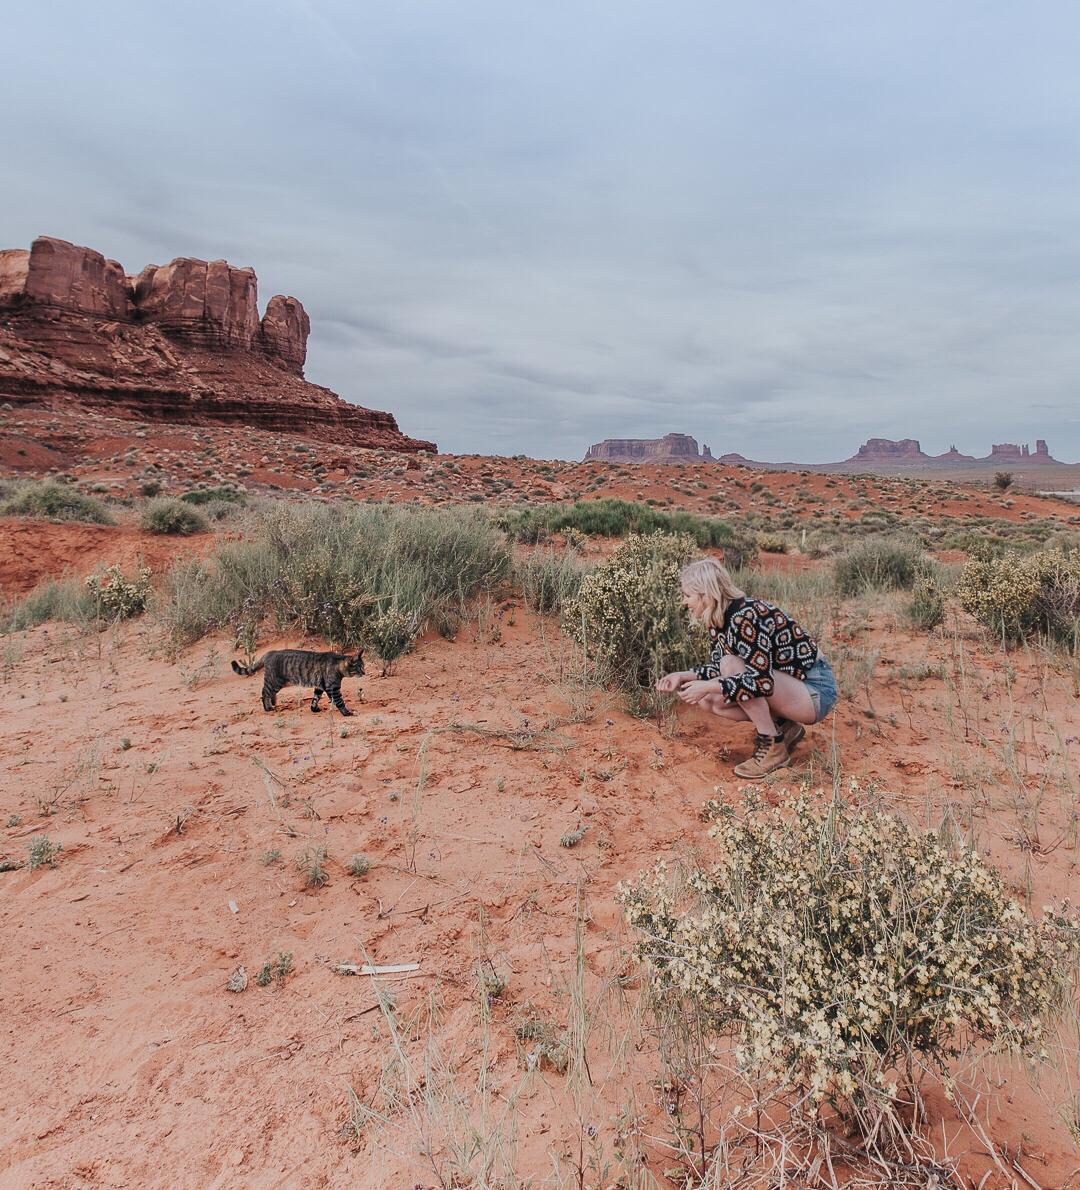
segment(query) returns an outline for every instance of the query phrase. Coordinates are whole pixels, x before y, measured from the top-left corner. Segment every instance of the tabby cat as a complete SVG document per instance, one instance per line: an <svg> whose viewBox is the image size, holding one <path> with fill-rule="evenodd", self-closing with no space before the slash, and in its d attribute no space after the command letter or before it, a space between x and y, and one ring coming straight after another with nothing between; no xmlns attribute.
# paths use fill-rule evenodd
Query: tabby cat
<svg viewBox="0 0 1080 1190"><path fill-rule="evenodd" d="M249 676L260 670L264 670L262 705L266 712L274 709L278 692L287 685L314 686L314 693L310 706L311 712L319 712L321 696L325 693L342 714L347 716L354 714L345 705L341 691L341 682L344 676L361 676L365 673L362 650L353 657L332 652L320 652L289 649L269 651L248 667L232 660L232 669L240 675Z"/></svg>

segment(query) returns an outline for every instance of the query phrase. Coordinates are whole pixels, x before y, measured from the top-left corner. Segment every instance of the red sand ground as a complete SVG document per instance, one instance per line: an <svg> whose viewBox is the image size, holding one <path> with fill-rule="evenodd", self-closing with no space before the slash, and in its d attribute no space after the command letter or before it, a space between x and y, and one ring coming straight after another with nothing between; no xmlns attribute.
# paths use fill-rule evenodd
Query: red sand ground
<svg viewBox="0 0 1080 1190"><path fill-rule="evenodd" d="M588 1042L592 1086L574 1093L565 1076L544 1068L527 1075L512 1025L526 1014L567 1023L579 889L585 905L585 987L593 998L616 971L631 971L613 892L618 882L704 839L697 811L707 796L742 801L729 767L748 752L748 732L686 711L671 731L632 718L602 698L581 718L556 626L505 600L486 609L453 643L429 637L388 676L345 682L354 717L309 714L303 691L285 691L277 714L261 712L257 682L231 673L226 640L203 641L172 664L159 656L149 623L84 638L53 624L7 641L0 727L0 825L0 856L24 857L30 838L43 833L64 847L56 867L2 874L5 1097L0 1112L0 1186L437 1186L406 1111L347 1140L348 1089L370 1102L394 1052L370 979L336 975L334 962L420 963L419 972L388 979L407 1052L418 1056L429 1036L454 1066L461 1095L474 1089L482 1067L495 1090L494 1114L518 1086L514 1184L578 1185L570 1157L589 1128L610 1155L628 1097L635 1093L647 1134L665 1133L646 1045L635 1084L611 1058L613 1036L635 1038L633 1018L608 998ZM802 744L797 765L773 782L772 797L785 797L836 742L846 776L882 784L892 805L921 823L951 807L1017 889L1037 906L1076 887L1076 677L1061 660L1029 650L1001 657L970 627L927 638L904 629L886 603L862 617L852 606L830 627L829 648L881 653L873 678ZM1080 1159L1057 1112L1067 1099L1061 1073L1050 1072L1040 1095L1012 1068L985 1105L992 1134L1042 1188L1068 1186ZM935 1136L945 1132L972 1185L1007 1185L944 1103L931 1101ZM480 1049L475 970L482 952L508 983L493 1009L489 1048ZM534 730L551 721L551 750L518 750L453 725ZM294 861L311 846L327 846L329 883L306 890ZM255 986L254 973L281 950L292 953L295 972L268 989ZM1020 796L1038 800L1039 845L1021 833ZM374 861L367 877L351 879L343 865L357 851ZM243 963L251 983L242 994L225 991L226 980ZM573 851L559 846L561 834L583 824L590 829ZM655 1177L669 1164L660 1143L645 1145ZM67 528L38 526L59 547Z"/></svg>

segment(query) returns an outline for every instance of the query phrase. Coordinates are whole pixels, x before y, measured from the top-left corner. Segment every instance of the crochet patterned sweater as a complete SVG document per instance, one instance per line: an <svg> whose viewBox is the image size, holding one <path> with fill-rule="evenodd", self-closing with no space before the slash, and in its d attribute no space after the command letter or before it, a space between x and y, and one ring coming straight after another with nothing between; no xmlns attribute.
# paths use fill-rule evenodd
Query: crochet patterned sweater
<svg viewBox="0 0 1080 1190"><path fill-rule="evenodd" d="M726 609L722 627L709 629L713 646L708 663L696 669L697 676L702 680L718 679L726 703L745 702L760 697L770 697L774 691L773 670L778 670L802 680L818 658L818 646L802 627L774 605L764 600L741 598L733 601ZM730 653L743 659L746 667L739 676L720 678L719 664L722 658Z"/></svg>

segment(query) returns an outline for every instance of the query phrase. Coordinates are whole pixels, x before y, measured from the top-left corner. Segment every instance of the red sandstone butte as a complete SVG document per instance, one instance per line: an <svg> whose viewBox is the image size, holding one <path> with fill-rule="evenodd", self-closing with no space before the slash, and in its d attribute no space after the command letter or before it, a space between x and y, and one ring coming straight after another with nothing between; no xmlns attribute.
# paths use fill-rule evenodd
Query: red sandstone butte
<svg viewBox="0 0 1080 1190"><path fill-rule="evenodd" d="M712 461L712 455L709 447L704 444L699 454L697 441L692 436L678 433L669 433L661 438L649 440L623 439L608 439L590 446L584 457L585 461L592 460L601 460L613 462L687 462Z"/></svg>
<svg viewBox="0 0 1080 1190"><path fill-rule="evenodd" d="M296 297L273 296L260 320L254 270L181 257L164 266L149 265L135 278L94 250L44 236L25 249L0 251L0 401L56 408L82 406L148 421L238 425L300 434L340 444L405 451L436 450L435 444L402 435L392 414L357 406L302 378L311 321Z"/></svg>

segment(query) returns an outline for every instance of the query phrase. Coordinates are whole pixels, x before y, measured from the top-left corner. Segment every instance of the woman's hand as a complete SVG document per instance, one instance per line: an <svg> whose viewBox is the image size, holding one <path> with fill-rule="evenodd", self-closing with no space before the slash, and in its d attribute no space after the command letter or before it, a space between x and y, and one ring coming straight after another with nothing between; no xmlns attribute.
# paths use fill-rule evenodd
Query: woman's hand
<svg viewBox="0 0 1080 1190"><path fill-rule="evenodd" d="M677 696L682 700L691 705L697 705L704 698L718 693L718 688L715 681L699 680L694 680L683 686Z"/></svg>
<svg viewBox="0 0 1080 1190"><path fill-rule="evenodd" d="M656 682L656 690L663 693L675 693L688 683L695 679L696 675L693 671L681 671L667 674Z"/></svg>

